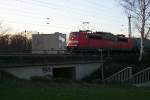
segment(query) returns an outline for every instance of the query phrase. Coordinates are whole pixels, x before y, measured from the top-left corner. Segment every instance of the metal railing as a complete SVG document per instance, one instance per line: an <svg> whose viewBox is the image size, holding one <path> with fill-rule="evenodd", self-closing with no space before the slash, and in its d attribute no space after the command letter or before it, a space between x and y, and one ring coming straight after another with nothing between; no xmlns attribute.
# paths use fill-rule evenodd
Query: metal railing
<svg viewBox="0 0 150 100"><path fill-rule="evenodd" d="M128 78L131 78L132 76L132 67L128 67L116 73L105 79L104 78L104 82L123 82L130 79Z"/></svg>
<svg viewBox="0 0 150 100"><path fill-rule="evenodd" d="M150 67L148 68L147 68L133 75L131 75L133 76L129 78L129 82L132 84L140 84L150 81Z"/></svg>

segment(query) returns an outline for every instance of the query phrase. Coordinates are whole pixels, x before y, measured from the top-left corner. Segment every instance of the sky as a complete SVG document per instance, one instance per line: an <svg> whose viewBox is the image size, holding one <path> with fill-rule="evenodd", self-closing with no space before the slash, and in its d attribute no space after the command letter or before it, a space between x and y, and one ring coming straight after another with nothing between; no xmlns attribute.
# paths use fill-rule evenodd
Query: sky
<svg viewBox="0 0 150 100"><path fill-rule="evenodd" d="M81 24L84 22L88 22L91 23L87 26L91 29L95 31L102 31L111 32L115 34L122 34L127 35L128 33L128 19L123 10L123 9L116 0L0 0L1 4L0 5L0 9L1 15L0 13L0 18L1 24L2 22L5 27L11 27L9 28L13 31L20 31L24 30L37 31L45 33L45 34L50 33L59 32L64 33L68 33L72 31L77 31L82 28L86 25Z"/></svg>

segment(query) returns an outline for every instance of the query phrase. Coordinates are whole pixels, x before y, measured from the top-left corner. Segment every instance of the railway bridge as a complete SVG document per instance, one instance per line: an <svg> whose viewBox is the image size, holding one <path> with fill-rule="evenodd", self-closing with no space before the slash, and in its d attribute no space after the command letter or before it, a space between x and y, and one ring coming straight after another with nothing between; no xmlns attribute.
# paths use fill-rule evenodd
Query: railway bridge
<svg viewBox="0 0 150 100"><path fill-rule="evenodd" d="M85 55L79 54L81 55L71 54L40 54L22 53L15 53L9 54L11 53L6 54L6 53L4 54L0 54L0 70L3 70L8 72L20 78L27 79L31 79L29 78L38 76L59 77L63 77L71 79L80 80L88 76L101 67L101 62L102 56L101 58L100 54L94 55Z"/></svg>

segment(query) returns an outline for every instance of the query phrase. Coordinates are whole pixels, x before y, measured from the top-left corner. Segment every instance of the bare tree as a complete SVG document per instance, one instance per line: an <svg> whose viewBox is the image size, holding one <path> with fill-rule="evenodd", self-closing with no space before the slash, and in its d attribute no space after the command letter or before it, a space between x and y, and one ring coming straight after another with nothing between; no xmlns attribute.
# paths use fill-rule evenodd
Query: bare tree
<svg viewBox="0 0 150 100"><path fill-rule="evenodd" d="M31 50L31 39L29 39L21 34L15 34L17 35L12 35L10 38L10 42L11 40L10 45L11 50L18 52L30 52Z"/></svg>
<svg viewBox="0 0 150 100"><path fill-rule="evenodd" d="M120 0L120 3L125 10L129 17L130 16L134 18L134 24L139 32L141 37L140 53L139 60L140 61L141 61L143 56L144 50L144 42L143 44L144 39L146 39L147 38L149 33L150 33L150 27L147 25L149 25L150 17L150 0Z"/></svg>
<svg viewBox="0 0 150 100"><path fill-rule="evenodd" d="M4 22L0 21L0 36L4 35L9 34L9 33L11 29L10 27L3 25L3 23Z"/></svg>
<svg viewBox="0 0 150 100"><path fill-rule="evenodd" d="M32 33L31 31L27 31L27 30L20 32L15 33L17 34L11 34L11 28L8 27L4 25L2 21L0 21L0 52L30 52L31 50L31 43L32 45L31 40L31 33Z"/></svg>
<svg viewBox="0 0 150 100"><path fill-rule="evenodd" d="M9 49L10 37L10 36L11 35L8 34L0 36L0 52L3 52Z"/></svg>

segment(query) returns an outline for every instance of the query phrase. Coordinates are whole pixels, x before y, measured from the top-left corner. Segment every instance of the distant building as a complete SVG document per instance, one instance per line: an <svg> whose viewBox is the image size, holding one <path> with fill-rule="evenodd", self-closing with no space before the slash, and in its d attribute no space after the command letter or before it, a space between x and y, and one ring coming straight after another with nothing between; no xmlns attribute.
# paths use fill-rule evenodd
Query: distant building
<svg viewBox="0 0 150 100"><path fill-rule="evenodd" d="M64 53L64 52L66 49L66 34L62 34L62 33L57 32L53 34L32 34L32 53L45 54L53 54Z"/></svg>

